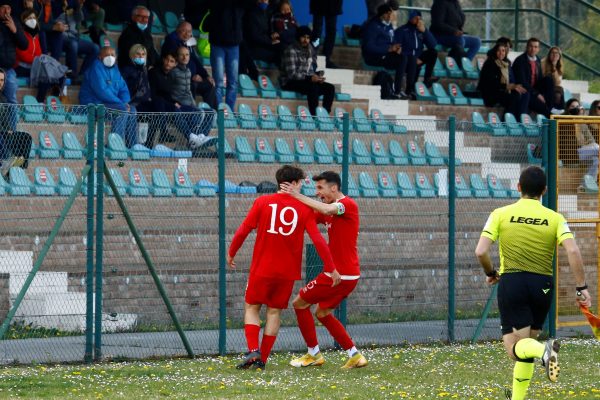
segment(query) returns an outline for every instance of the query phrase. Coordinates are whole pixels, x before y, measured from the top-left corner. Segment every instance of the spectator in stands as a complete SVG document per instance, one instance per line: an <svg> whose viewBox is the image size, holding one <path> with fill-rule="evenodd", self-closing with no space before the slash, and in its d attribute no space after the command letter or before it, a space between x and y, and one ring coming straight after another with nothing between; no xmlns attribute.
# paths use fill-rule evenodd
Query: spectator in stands
<svg viewBox="0 0 600 400"><path fill-rule="evenodd" d="M378 9L382 5L387 4L395 11L399 9L399 4L397 0L365 0L368 16L367 20L374 18L372 17L377 17Z"/></svg>
<svg viewBox="0 0 600 400"><path fill-rule="evenodd" d="M112 47L108 46L101 49L98 57L84 73L84 77L79 94L79 102L84 105L91 104L103 104L109 109L115 110L113 117L112 131L117 133L123 137L128 148L130 148L137 143L137 130L135 120L135 107L130 105L131 97L127 86L116 64L116 52Z"/></svg>
<svg viewBox="0 0 600 400"><path fill-rule="evenodd" d="M469 60L473 60L477 53L481 45L481 39L475 36L466 35L463 29L465 22L465 15L462 10L459 0L434 0L431 10L431 25L430 29L439 44L450 48L449 56L453 57L459 66L462 66L462 57L466 56ZM468 52L464 50L468 48Z"/></svg>
<svg viewBox="0 0 600 400"><path fill-rule="evenodd" d="M324 71L315 71L316 59L315 49L310 45L311 35L311 30L306 26L300 26L296 32L297 40L295 44L286 48L283 55L280 79L281 87L286 90L300 93L307 96L309 110L312 115L316 115L316 109L319 103L319 97L323 94L323 106L330 114L335 94L335 88L332 84L325 82Z"/></svg>
<svg viewBox="0 0 600 400"><path fill-rule="evenodd" d="M6 72L0 67L0 115L4 116L0 120L0 172L8 181L8 173L11 167L18 167L27 168L28 164L28 158L31 147L32 139L30 135L26 132L16 131L16 123L11 117L6 116L16 112L14 104L7 104L8 100L3 93L4 86L6 81Z"/></svg>
<svg viewBox="0 0 600 400"><path fill-rule="evenodd" d="M135 44L142 44L147 50L147 65L151 68L159 60L159 56L155 48L153 39L149 25L150 15L149 9L144 6L136 6L131 13L131 20L127 25L119 37L117 46L119 51L117 61L118 65L126 65L128 61L130 48Z"/></svg>
<svg viewBox="0 0 600 400"><path fill-rule="evenodd" d="M591 104L589 110L588 115L592 117L600 117L600 100L594 100ZM600 124L596 123L591 123L593 124L588 124L588 127L593 136L596 143L600 143Z"/></svg>
<svg viewBox="0 0 600 400"><path fill-rule="evenodd" d="M509 112L516 116L527 113L528 98L526 89L522 85L514 83L511 79L510 64L506 59L507 47L501 44L496 44L483 65L480 75L479 82L477 88L483 99L486 107L493 107L499 104L503 107L505 112Z"/></svg>
<svg viewBox="0 0 600 400"><path fill-rule="evenodd" d="M98 2L99 0L86 1L87 13L85 17L84 23L88 30L89 35L92 41L100 46L99 40L101 36L106 34L105 29L105 11Z"/></svg>
<svg viewBox="0 0 600 400"><path fill-rule="evenodd" d="M170 72L168 76L170 84L170 96L174 101L174 105L177 111L185 113L184 115L175 117L175 123L181 132L188 141L190 148L194 149L204 147L215 143L215 138L207 136L212 126L212 118L203 121L204 116L208 116L205 112L198 109L191 91L191 72L188 67L190 59L189 47L183 46L177 50L177 65Z"/></svg>
<svg viewBox="0 0 600 400"><path fill-rule="evenodd" d="M598 175L599 156L600 148L589 129L587 124L581 124L575 123L571 124L561 124L559 135L559 148L561 152L558 157L566 164L571 163L575 161L570 155L573 149L577 148L577 154L579 162L586 164L588 167L586 174L592 177L593 181L597 183ZM565 105L565 110L563 115L580 116L585 115L585 111L576 98L572 98L567 101ZM586 187L582 184L579 188L580 190Z"/></svg>
<svg viewBox="0 0 600 400"><path fill-rule="evenodd" d="M190 60L188 66L192 74L191 83L191 88L194 95L200 95L206 103L216 110L217 106L215 88L215 82L205 69L202 60L196 52L195 40L192 35L192 27L190 23L186 21L181 21L178 25L175 31L167 35L161 49L161 54L168 53L176 54L179 48L183 46L188 48L190 56Z"/></svg>
<svg viewBox="0 0 600 400"><path fill-rule="evenodd" d="M172 88L169 79L169 74L173 68L177 65L177 58L176 53L163 52L161 55L161 63L148 72L152 100L157 110L161 112L175 112L178 110L171 96L171 92ZM167 133L167 125L165 124L160 126L160 130L159 142L172 142L176 138ZM154 132L149 131L148 137L146 143L146 147L153 147L154 141Z"/></svg>
<svg viewBox="0 0 600 400"><path fill-rule="evenodd" d="M540 58L536 55L539 53L540 41L536 38L531 38L527 41L526 52L516 58L512 66L515 78L515 83L522 85L527 91L528 102L529 110L548 117L550 114L550 110L541 91L542 81L542 71Z"/></svg>
<svg viewBox="0 0 600 400"><path fill-rule="evenodd" d="M16 49L16 58L15 71L18 77L30 77L31 67L34 59L42 54L42 52L39 35L40 30L37 18L37 15L34 9L25 9L21 14L20 20L22 25L25 36L27 38L28 44L27 48L23 50L19 49Z"/></svg>
<svg viewBox="0 0 600 400"><path fill-rule="evenodd" d="M437 60L436 42L433 36L426 27L421 17L420 11L414 10L410 10L407 24L396 29L394 42L400 43L402 50L402 71L407 74L406 83L406 91L408 95L414 98L414 88L422 67L425 64L424 83L427 87L431 87L433 83L440 79L432 77L435 64Z"/></svg>
<svg viewBox="0 0 600 400"><path fill-rule="evenodd" d="M296 42L296 31L298 27L298 24L294 16L292 6L289 0L282 0L279 5L278 11L274 13L271 20L272 32L278 33L281 46L284 49Z"/></svg>
<svg viewBox="0 0 600 400"><path fill-rule="evenodd" d="M256 0L256 7L251 7L246 11L243 21L244 33L243 41L240 47L240 73L246 73L254 80L258 80L258 71L254 62L255 60L259 60L269 63L273 63L279 65L283 49L277 32L271 32L271 27L267 9L270 0Z"/></svg>
<svg viewBox="0 0 600 400"><path fill-rule="evenodd" d="M394 39L394 31L390 21L392 16L393 10L388 4L383 4L378 9L377 17L370 20L364 27L362 45L362 55L366 64L376 66L380 66L391 70L395 70L394 89L394 98L403 99L409 98L407 94L401 90L403 71L402 67L401 44Z"/></svg>
<svg viewBox="0 0 600 400"><path fill-rule="evenodd" d="M216 91L216 102L220 104L225 96L225 102L233 109L235 105L237 95L237 91L239 59L239 46L242 41L242 34L243 26L242 21L245 4L245 0L210 0L209 40L211 47L211 52L210 56L213 76L215 81ZM227 79L225 88L225 74Z"/></svg>
<svg viewBox="0 0 600 400"><path fill-rule="evenodd" d="M79 0L70 0L60 1L44 0L44 6L39 19L42 30L46 32L46 38L50 55L57 60L60 60L63 50L65 54L66 64L71 71L71 76L73 83L79 83L79 75L87 70L98 54L98 46L89 41L80 39L78 31L78 26L83 20L83 12ZM78 56L83 56L84 60L81 67L78 71Z"/></svg>
<svg viewBox="0 0 600 400"><path fill-rule="evenodd" d="M326 68L339 68L331 60L331 56L334 48L337 29L337 16L342 14L343 0L310 0L309 7L310 12L313 16L313 22L312 43L316 43L320 39L323 25L323 19L325 22L325 36L323 44L323 54L326 58Z"/></svg>
<svg viewBox="0 0 600 400"><path fill-rule="evenodd" d="M562 54L559 47L554 46L549 49L547 56L541 61L542 71L542 83L541 83L543 95L546 103L551 109L551 114L561 114L564 110L565 104L564 95L564 91L561 85L562 83L563 70L562 61Z"/></svg>
<svg viewBox="0 0 600 400"><path fill-rule="evenodd" d="M121 74L127 86L130 96L129 104L135 107L136 111L141 112L151 112L160 111L155 109L152 103L150 87L146 62L147 60L147 50L142 44L134 44L129 51L129 59L127 64L121 66Z"/></svg>
<svg viewBox="0 0 600 400"><path fill-rule="evenodd" d="M16 62L16 49L22 50L26 50L28 46L28 41L18 20L14 20L11 15L11 1L7 0L0 0L0 66L4 71L4 83L2 89L6 102L16 104L17 82L16 72L13 68ZM16 127L16 120L12 121Z"/></svg>

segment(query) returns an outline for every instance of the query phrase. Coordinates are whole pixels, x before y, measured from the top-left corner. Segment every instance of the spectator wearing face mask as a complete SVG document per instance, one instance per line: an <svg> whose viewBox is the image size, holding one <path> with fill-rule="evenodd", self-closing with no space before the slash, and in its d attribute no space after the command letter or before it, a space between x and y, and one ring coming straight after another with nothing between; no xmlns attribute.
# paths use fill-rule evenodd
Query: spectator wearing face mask
<svg viewBox="0 0 600 400"><path fill-rule="evenodd" d="M131 20L118 38L118 54L117 63L122 66L128 64L129 55L129 51L134 44L142 44L147 50L147 65L150 67L154 66L159 60L159 55L153 44L153 39L149 25L150 13L149 9L143 6L137 6L132 10Z"/></svg>

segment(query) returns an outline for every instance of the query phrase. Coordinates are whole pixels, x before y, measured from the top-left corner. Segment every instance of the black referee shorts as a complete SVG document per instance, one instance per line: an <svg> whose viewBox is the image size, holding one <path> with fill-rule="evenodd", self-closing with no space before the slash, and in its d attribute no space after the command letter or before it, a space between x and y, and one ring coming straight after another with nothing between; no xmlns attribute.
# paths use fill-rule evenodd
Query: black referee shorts
<svg viewBox="0 0 600 400"><path fill-rule="evenodd" d="M529 326L535 330L541 330L551 305L553 297L554 288L552 276L538 274L527 272L504 273L500 278L497 296L501 322L501 329L503 334L513 333L513 328L518 330Z"/></svg>

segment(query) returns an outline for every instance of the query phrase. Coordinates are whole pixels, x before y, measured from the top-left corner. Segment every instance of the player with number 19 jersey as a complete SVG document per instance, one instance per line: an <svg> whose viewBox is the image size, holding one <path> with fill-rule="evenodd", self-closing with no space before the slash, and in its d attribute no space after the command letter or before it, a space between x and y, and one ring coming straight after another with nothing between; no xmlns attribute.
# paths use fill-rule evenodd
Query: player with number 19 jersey
<svg viewBox="0 0 600 400"><path fill-rule="evenodd" d="M334 261L324 238L318 230L313 210L284 192L270 195L265 195L256 199L246 218L234 235L229 252L233 258L252 229L256 229L257 233L250 270L250 276L294 281L301 279L301 269L305 230L309 235L324 263L324 270L331 273L335 268Z"/></svg>

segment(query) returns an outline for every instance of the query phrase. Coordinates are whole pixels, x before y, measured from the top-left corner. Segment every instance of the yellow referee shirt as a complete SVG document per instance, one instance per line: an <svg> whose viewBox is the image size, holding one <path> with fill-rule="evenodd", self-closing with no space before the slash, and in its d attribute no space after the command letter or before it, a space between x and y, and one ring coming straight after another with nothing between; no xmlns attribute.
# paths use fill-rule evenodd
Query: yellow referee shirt
<svg viewBox="0 0 600 400"><path fill-rule="evenodd" d="M546 275L552 275L552 262L556 246L564 240L573 236L566 221L562 215L543 206L540 201L533 199L521 199L515 203L495 210L489 216L481 235L495 241L499 239L500 274L523 271Z"/></svg>

